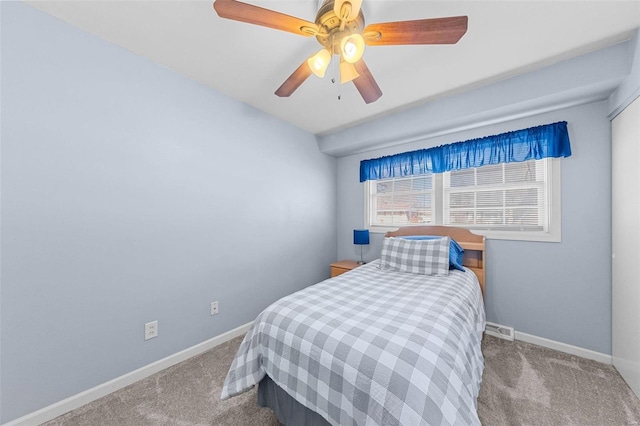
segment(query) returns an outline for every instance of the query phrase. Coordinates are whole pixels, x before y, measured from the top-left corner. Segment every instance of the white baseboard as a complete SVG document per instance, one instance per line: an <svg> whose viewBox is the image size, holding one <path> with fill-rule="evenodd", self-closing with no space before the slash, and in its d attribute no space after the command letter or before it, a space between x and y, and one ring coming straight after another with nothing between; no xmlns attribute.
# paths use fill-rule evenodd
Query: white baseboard
<svg viewBox="0 0 640 426"><path fill-rule="evenodd" d="M167 368L207 351L247 332L251 326L252 322L243 325L179 352L152 363L114 379L38 410L4 424L3 426L36 426L48 421L127 386Z"/></svg>
<svg viewBox="0 0 640 426"><path fill-rule="evenodd" d="M53 404L4 424L3 426L36 426L89 403L174 365L207 351L247 332L253 323L248 323L179 352L152 363L114 379ZM608 364L612 364L612 357L609 355L517 331L515 331L515 339L589 359Z"/></svg>
<svg viewBox="0 0 640 426"><path fill-rule="evenodd" d="M515 331L515 339L551 349L567 353L573 355L593 360L607 364L612 364L612 356L602 353L579 347L544 338L521 332Z"/></svg>

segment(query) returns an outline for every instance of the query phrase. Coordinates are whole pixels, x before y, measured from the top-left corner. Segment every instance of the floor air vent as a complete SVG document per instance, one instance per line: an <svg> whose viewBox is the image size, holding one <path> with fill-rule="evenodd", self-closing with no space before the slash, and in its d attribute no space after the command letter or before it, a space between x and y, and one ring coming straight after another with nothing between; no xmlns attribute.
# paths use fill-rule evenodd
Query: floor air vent
<svg viewBox="0 0 640 426"><path fill-rule="evenodd" d="M501 325L488 322L487 321L485 329L485 333L496 337L512 341L514 340L514 330L512 327L508 327Z"/></svg>

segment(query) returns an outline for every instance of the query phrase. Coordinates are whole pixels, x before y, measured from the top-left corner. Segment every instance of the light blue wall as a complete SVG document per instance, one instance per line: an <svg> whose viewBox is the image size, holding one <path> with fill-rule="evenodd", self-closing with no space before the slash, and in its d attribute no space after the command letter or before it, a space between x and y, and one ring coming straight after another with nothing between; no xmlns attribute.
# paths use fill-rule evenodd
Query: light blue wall
<svg viewBox="0 0 640 426"><path fill-rule="evenodd" d="M608 100L609 114L610 118L612 119L635 99L640 95L640 30L638 30L628 44L627 48L630 67L630 72L615 91L611 95Z"/></svg>
<svg viewBox="0 0 640 426"><path fill-rule="evenodd" d="M376 148L383 148L481 127L605 99L631 74L631 40L567 60L493 84L442 98L362 124L344 130L319 137L320 151L339 157Z"/></svg>
<svg viewBox="0 0 640 426"><path fill-rule="evenodd" d="M564 120L568 122L573 155L562 160L562 243L552 243L487 240L487 278L485 303L488 321L514 327L518 331L609 354L611 350L611 178L610 131L606 102L602 101L499 124L428 139L418 142L338 158L338 259L357 258L360 250L352 244L352 230L364 226L364 184L359 182L359 164L360 160L465 140ZM371 260L379 257L383 234L373 234L364 259Z"/></svg>
<svg viewBox="0 0 640 426"><path fill-rule="evenodd" d="M320 153L313 136L22 4L2 2L2 32L1 283L1 372L2 423L92 387L253 320L260 310L280 297L329 277L328 264L336 259L336 159ZM159 338L143 341L143 323L159 320ZM220 301L220 315L209 316L209 302Z"/></svg>

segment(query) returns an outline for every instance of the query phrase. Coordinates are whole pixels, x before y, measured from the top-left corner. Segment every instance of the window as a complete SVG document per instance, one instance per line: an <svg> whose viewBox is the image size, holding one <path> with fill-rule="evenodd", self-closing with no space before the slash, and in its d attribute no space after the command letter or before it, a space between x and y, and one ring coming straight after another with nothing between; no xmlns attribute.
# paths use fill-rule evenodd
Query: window
<svg viewBox="0 0 640 426"><path fill-rule="evenodd" d="M365 186L366 223L373 232L385 232L400 226L421 225L447 225L465 227L490 238L545 241L560 241L560 160L548 158L540 160L497 164L436 174L428 174L368 181Z"/></svg>
<svg viewBox="0 0 640 426"><path fill-rule="evenodd" d="M384 232L398 227L422 224L463 226L492 238L540 241L560 241L561 234L560 189L560 158L571 157L571 150L567 122L563 121L509 132L360 161L360 181L365 183L365 223L372 232Z"/></svg>
<svg viewBox="0 0 640 426"><path fill-rule="evenodd" d="M369 184L374 188L372 202L375 207L372 211L372 221L369 225L386 226L403 226L411 224L420 224L431 223L432 217L433 181L431 174L374 181Z"/></svg>

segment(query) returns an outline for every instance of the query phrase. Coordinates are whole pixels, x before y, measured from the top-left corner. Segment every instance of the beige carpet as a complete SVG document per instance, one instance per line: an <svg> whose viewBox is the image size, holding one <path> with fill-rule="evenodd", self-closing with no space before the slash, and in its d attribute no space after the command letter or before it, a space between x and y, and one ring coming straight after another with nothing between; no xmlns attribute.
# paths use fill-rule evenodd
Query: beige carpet
<svg viewBox="0 0 640 426"><path fill-rule="evenodd" d="M521 342L510 342L486 336L483 343L485 369L478 404L479 415L483 425L578 425L582 426L595 425L640 425L640 402L612 366L580 358ZM77 425L98 426L107 425L130 426L161 425L194 426L198 425L279 426L278 421L269 409L257 407L255 390L226 401L219 400L222 384L228 368L241 340L238 338L193 358L48 422L47 426Z"/></svg>

